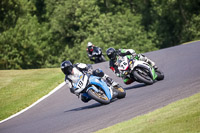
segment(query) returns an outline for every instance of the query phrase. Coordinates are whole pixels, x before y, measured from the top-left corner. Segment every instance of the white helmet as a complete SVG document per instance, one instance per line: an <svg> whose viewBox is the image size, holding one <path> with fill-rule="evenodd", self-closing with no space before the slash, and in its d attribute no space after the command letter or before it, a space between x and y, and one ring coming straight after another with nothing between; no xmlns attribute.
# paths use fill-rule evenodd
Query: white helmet
<svg viewBox="0 0 200 133"><path fill-rule="evenodd" d="M87 47L89 47L93 45L91 42L88 42Z"/></svg>

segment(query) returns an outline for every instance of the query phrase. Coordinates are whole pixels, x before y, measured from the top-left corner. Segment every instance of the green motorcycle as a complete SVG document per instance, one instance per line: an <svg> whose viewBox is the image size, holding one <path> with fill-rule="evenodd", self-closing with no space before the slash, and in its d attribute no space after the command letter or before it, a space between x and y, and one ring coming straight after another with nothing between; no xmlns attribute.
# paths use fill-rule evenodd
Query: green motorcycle
<svg viewBox="0 0 200 133"><path fill-rule="evenodd" d="M163 80L164 78L164 73L159 70L155 69L149 64L143 61L137 60L136 58L132 58L132 56L119 56L116 63L117 63L118 67L119 70L121 74L129 77L135 81L142 83L144 83L148 85L150 85L154 83L154 81L159 80Z"/></svg>

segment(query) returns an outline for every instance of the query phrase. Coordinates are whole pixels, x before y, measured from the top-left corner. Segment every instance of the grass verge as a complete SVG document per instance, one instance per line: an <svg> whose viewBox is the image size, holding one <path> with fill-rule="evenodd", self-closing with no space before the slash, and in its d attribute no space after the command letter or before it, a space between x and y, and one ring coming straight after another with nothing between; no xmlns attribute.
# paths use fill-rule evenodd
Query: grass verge
<svg viewBox="0 0 200 133"><path fill-rule="evenodd" d="M33 103L43 96L47 94L53 89L57 86L64 81L64 77L60 69L58 68L51 68L47 69L39 69L19 70L0 70L0 120L2 120L20 111Z"/></svg>
<svg viewBox="0 0 200 133"><path fill-rule="evenodd" d="M123 122L107 128L98 131L95 133L200 133L200 93L198 93L188 98L184 99L181 100L168 105L160 109L158 109L145 115L139 116L130 120Z"/></svg>

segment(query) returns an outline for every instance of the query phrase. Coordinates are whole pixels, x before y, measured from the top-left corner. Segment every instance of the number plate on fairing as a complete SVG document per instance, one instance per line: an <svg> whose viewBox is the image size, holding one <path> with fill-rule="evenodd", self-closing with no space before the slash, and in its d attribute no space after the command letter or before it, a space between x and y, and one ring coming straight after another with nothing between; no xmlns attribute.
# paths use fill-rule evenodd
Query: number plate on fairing
<svg viewBox="0 0 200 133"><path fill-rule="evenodd" d="M128 58L125 56L121 57L120 56L117 60L118 69L121 71L127 70L129 66L128 62Z"/></svg>
<svg viewBox="0 0 200 133"><path fill-rule="evenodd" d="M75 85L76 92L75 90L75 92L79 93L83 90L85 89L88 79L88 76L86 75L81 75L79 80L78 81Z"/></svg>

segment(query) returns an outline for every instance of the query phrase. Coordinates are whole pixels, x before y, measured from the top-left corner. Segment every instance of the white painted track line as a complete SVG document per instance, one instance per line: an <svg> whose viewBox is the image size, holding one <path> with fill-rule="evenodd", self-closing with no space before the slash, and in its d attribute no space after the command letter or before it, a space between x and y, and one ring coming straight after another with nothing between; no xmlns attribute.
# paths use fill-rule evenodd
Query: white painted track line
<svg viewBox="0 0 200 133"><path fill-rule="evenodd" d="M18 112L15 114L1 121L0 122L1 123L2 123L17 116L21 114L34 106L40 102L54 93L65 85L65 82L62 83L56 87L56 88L51 91L46 95L41 98L31 105L24 109L19 112Z"/></svg>

